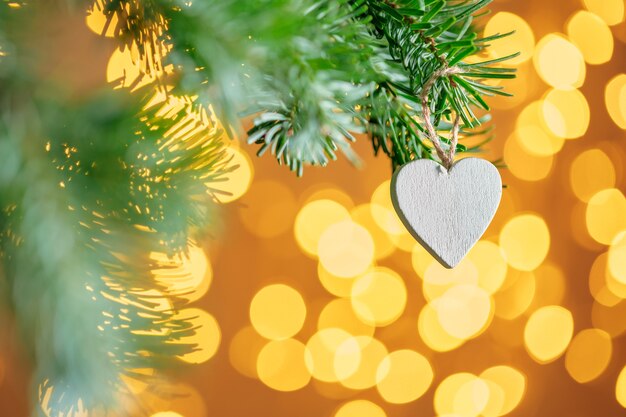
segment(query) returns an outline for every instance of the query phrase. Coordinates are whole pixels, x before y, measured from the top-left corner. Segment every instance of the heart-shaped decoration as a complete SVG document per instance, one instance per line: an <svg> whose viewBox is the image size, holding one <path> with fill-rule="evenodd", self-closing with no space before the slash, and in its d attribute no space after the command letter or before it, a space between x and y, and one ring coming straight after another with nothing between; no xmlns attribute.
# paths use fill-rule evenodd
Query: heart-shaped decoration
<svg viewBox="0 0 626 417"><path fill-rule="evenodd" d="M493 218L500 202L502 191L502 181L497 168L490 162L477 158L465 158L455 163L448 171L437 162L425 159L417 160L404 165L394 173L391 183L391 195L394 206L401 220L415 239L434 257L447 268L454 268L464 257L483 234Z"/></svg>

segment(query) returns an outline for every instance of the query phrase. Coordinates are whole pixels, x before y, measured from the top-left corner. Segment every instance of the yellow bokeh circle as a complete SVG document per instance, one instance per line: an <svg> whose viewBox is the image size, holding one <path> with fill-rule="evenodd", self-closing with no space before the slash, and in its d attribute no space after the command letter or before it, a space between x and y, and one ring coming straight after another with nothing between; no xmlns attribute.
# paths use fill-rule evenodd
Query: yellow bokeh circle
<svg viewBox="0 0 626 417"><path fill-rule="evenodd" d="M518 65L532 58L535 45L535 38L532 30L528 23L518 15L508 12L499 12L490 18L485 27L484 32L485 37L511 32L515 32L509 36L490 42L489 52L496 58L500 58L518 53L520 55L507 61L510 65Z"/></svg>
<svg viewBox="0 0 626 417"><path fill-rule="evenodd" d="M611 336L605 331L598 329L585 329L578 333L573 339L567 351L565 359L565 366L567 371L574 380L580 383L586 383L594 380L600 376L607 368L610 362L612 355L612 345Z"/></svg>
<svg viewBox="0 0 626 417"><path fill-rule="evenodd" d="M353 370L355 373L361 360L358 344L354 337L344 330L336 328L327 328L319 331L312 336L308 341L306 345L305 358L305 363L309 371L315 379L326 382L336 382L340 380L340 377L347 378L352 375L347 371ZM341 371L342 375L337 375L337 370Z"/></svg>
<svg viewBox="0 0 626 417"><path fill-rule="evenodd" d="M576 89L565 91L554 89L547 93L543 102L543 112L544 118L549 129L554 135L567 139L579 138L585 134L589 126L590 120L590 109L587 101L585 97L580 91Z"/></svg>
<svg viewBox="0 0 626 417"><path fill-rule="evenodd" d="M311 378L311 374L305 364L305 346L299 341L292 339L272 340L264 346L260 352L257 359L257 373L260 380L266 385L274 390L286 392L298 390L306 386L309 382Z"/></svg>
<svg viewBox="0 0 626 417"><path fill-rule="evenodd" d="M292 227L297 208L296 198L292 190L285 185L277 181L265 180L255 182L246 196L242 201L242 206L239 210L239 216L246 229L256 236L264 238L272 238L280 235L286 232Z"/></svg>
<svg viewBox="0 0 626 417"><path fill-rule="evenodd" d="M309 202L305 206L301 208L296 217L294 227L295 239L302 250L307 254L311 256L317 256L318 246L319 240L323 232L331 225L335 223L350 219L350 215L348 211L344 206L337 202L329 199L321 199Z"/></svg>
<svg viewBox="0 0 626 417"><path fill-rule="evenodd" d="M546 306L537 310L529 317L524 330L524 342L526 349L533 359L540 363L548 363L560 357L566 350L571 340L573 334L574 324L573 317L570 311L560 306Z"/></svg>
<svg viewBox="0 0 626 417"><path fill-rule="evenodd" d="M565 90L569 90L581 87L585 81L586 69L584 59L582 54L578 48L564 37L559 34L552 33L545 36L537 44L533 60L536 71L545 82L556 89Z"/></svg>
<svg viewBox="0 0 626 417"><path fill-rule="evenodd" d="M615 187L616 176L615 169L611 160L601 149L590 149L579 154L574 160L570 168L570 184L575 195L583 202L588 202L594 194L604 189ZM593 175L588 174L593 171Z"/></svg>
<svg viewBox="0 0 626 417"><path fill-rule="evenodd" d="M263 347L267 344L267 340L261 337L252 326L246 326L238 331L230 341L229 350L229 359L232 366L241 374L250 378L258 378L257 369L257 357Z"/></svg>
<svg viewBox="0 0 626 417"><path fill-rule="evenodd" d="M554 134L550 129L545 118L543 110L543 102L539 100L530 103L522 110L517 119L516 124L515 137L523 149L530 154L540 157L545 157L553 155L562 149L564 142L563 138Z"/></svg>
<svg viewBox="0 0 626 417"><path fill-rule="evenodd" d="M391 353L382 361L377 370L377 390L384 400L393 404L405 404L416 400L422 396L428 389L433 381L434 375L432 367L426 358L417 352L410 350L399 350Z"/></svg>
<svg viewBox="0 0 626 417"><path fill-rule="evenodd" d="M436 389L434 397L434 408L438 415L451 415L463 417L476 417L482 413L488 405L490 392L488 384L480 378L473 374L464 372L450 375L443 380Z"/></svg>
<svg viewBox="0 0 626 417"><path fill-rule="evenodd" d="M553 155L540 156L533 152L527 150L521 145L522 139L518 138L518 130L506 139L504 150L504 159L510 172L516 177L525 181L539 181L544 179L550 174L553 164L554 159Z"/></svg>
<svg viewBox="0 0 626 417"><path fill-rule="evenodd" d="M213 316L203 310L196 308L187 308L179 311L174 317L174 320L186 321L192 325L193 331L189 334L179 339L177 343L182 343L195 345L193 350L177 357L185 362L193 364L197 364L205 362L215 355L220 345L222 336L218 322Z"/></svg>
<svg viewBox="0 0 626 417"><path fill-rule="evenodd" d="M339 298L331 301L324 307L319 316L318 321L318 330L329 328L337 328L342 329L354 336L373 336L375 328L372 324L367 323L360 319L358 315L353 310L351 301L346 298Z"/></svg>
<svg viewBox="0 0 626 417"><path fill-rule="evenodd" d="M331 224L321 235L318 244L318 253L320 262L325 269L332 274L339 277L352 277L364 273L372 263L374 259L374 242L369 232L362 226L350 220Z"/></svg>
<svg viewBox="0 0 626 417"><path fill-rule="evenodd" d="M480 378L488 382L492 382L495 386L499 387L501 391L496 391L503 394L502 400L497 402L498 408L491 404L487 406L491 413L484 413L485 415L498 416L503 416L513 411L520 403L526 391L526 376L518 370L509 366L502 365L492 367L487 369L480 374ZM492 396L495 391L492 389Z"/></svg>
<svg viewBox="0 0 626 417"><path fill-rule="evenodd" d="M591 12L599 16L610 26L616 25L624 21L624 0L583 0L585 7Z"/></svg>
<svg viewBox="0 0 626 417"><path fill-rule="evenodd" d="M615 392L616 398L619 403L622 407L626 408L626 365L621 371L618 376L616 383Z"/></svg>
<svg viewBox="0 0 626 417"><path fill-rule="evenodd" d="M469 339L475 337L485 329L493 316L493 301L487 292L477 286L469 285L458 285L451 288L440 297L433 301L432 304L437 313L438 318L441 325L445 332L457 339Z"/></svg>
<svg viewBox="0 0 626 417"><path fill-rule="evenodd" d="M612 277L618 282L626 285L626 230L617 235L612 242L608 252L608 270Z"/></svg>
<svg viewBox="0 0 626 417"><path fill-rule="evenodd" d="M458 285L478 285L479 279L478 274L478 270L470 257L465 257L454 269L449 269L444 267L439 263L435 261L431 262L424 275L422 286L423 294L428 301L432 301L441 296L450 289Z"/></svg>
<svg viewBox="0 0 626 417"><path fill-rule="evenodd" d="M377 267L356 280L352 288L351 295L351 300L354 311L359 318L366 323L376 326L385 326L390 324L400 317L405 308L407 299L407 293L405 285L401 277L395 272L387 268Z"/></svg>
<svg viewBox="0 0 626 417"><path fill-rule="evenodd" d="M531 271L535 269L543 262L547 255L550 245L550 233L544 219L534 214L521 214L509 220L501 230L499 240L500 246L508 263L514 268L524 271Z"/></svg>
<svg viewBox="0 0 626 417"><path fill-rule="evenodd" d="M356 400L345 403L341 406L337 411L333 417L386 417L386 414L383 409L379 406L369 401L365 400Z"/></svg>
<svg viewBox="0 0 626 417"><path fill-rule="evenodd" d="M567 32L570 39L581 51L587 63L597 65L605 63L611 60L614 45L613 36L609 27L600 17L593 13L586 11L579 11L571 17L567 24Z"/></svg>
<svg viewBox="0 0 626 417"><path fill-rule="evenodd" d="M500 289L503 284L506 277L508 267L501 248L496 244L490 241L480 239L470 251L467 256L476 269L478 277L477 285L491 295Z"/></svg>
<svg viewBox="0 0 626 417"><path fill-rule="evenodd" d="M365 336L357 336L355 339L360 349L360 362L358 367L354 373L340 380L340 383L345 387L356 390L363 390L374 386L377 382L376 376L379 365L387 356L388 352L384 344L378 340Z"/></svg>
<svg viewBox="0 0 626 417"><path fill-rule="evenodd" d="M586 212L586 223L588 232L593 239L602 244L609 245L618 234L626 229L626 198L620 189L610 188L598 192L591 197L588 204Z"/></svg>
<svg viewBox="0 0 626 417"><path fill-rule="evenodd" d="M507 277L506 287L494 295L495 303L495 315L500 318L508 320L513 320L525 313L530 306L536 294L536 280L533 272L525 271L513 271L512 269Z"/></svg>
<svg viewBox="0 0 626 417"><path fill-rule="evenodd" d="M408 234L404 226L396 213L391 200L390 189L390 179L380 184L372 194L370 208L374 219L379 226L388 233L394 236L399 236Z"/></svg>
<svg viewBox="0 0 626 417"><path fill-rule="evenodd" d="M265 338L274 340L287 339L299 332L303 325L306 315L306 305L300 293L294 289L284 284L274 284L265 287L258 291L251 302L249 311L251 323L257 332Z"/></svg>
<svg viewBox="0 0 626 417"><path fill-rule="evenodd" d="M614 123L622 129L626 129L626 74L618 74L607 83L605 90L605 104L608 112Z"/></svg>
<svg viewBox="0 0 626 417"><path fill-rule="evenodd" d="M243 150L232 147L226 147L224 150L229 158L231 158L229 165L238 167L226 175L227 180L221 183L212 183L211 186L214 190L219 190L215 194L216 199L221 203L230 203L242 197L248 190L252 182L254 175L254 171L252 162L247 154Z"/></svg>
<svg viewBox="0 0 626 417"><path fill-rule="evenodd" d="M431 349L438 352L445 352L453 350L462 345L466 341L463 339L454 337L447 332L440 324L436 309L429 303L424 306L421 311L418 320L418 332L423 342Z"/></svg>

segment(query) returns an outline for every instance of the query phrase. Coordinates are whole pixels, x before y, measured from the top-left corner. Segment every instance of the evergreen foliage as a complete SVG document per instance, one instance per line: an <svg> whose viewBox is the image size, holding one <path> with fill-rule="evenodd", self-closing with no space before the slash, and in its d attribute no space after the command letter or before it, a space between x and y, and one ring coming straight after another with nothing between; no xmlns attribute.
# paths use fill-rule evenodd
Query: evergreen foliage
<svg viewBox="0 0 626 417"><path fill-rule="evenodd" d="M506 58L482 62L475 57L495 38L480 38L474 22L491 0L165 0L27 1L3 0L0 4L0 278L4 275L6 294L36 365L35 392L39 393L35 415L70 415L82 408L116 408L124 374L137 376L137 369L171 366L179 355L194 347L175 342L191 331L189 323L174 319L182 302L166 283L155 280L152 271L165 267L150 257L154 252L183 257L189 244L215 226L216 185L232 168L224 151L222 128L230 135L242 136L242 116L251 116L252 124L247 141L256 145L260 156L268 151L300 176L305 165L326 165L340 151L356 163L350 144L360 132L369 134L375 152L383 151L395 167L417 158L437 158L420 122L422 89L435 72L445 66L457 66L463 72L436 80L429 96L435 125L442 131L450 128L453 114L460 115L462 135L489 135L489 129L474 129L489 118L484 97L505 93L486 82L491 78L512 78L513 70L500 66ZM133 89L98 92L79 99L66 95L36 72L22 35L46 9L102 10L113 25L120 47L136 50L148 82ZM476 150L459 143L457 151Z"/></svg>

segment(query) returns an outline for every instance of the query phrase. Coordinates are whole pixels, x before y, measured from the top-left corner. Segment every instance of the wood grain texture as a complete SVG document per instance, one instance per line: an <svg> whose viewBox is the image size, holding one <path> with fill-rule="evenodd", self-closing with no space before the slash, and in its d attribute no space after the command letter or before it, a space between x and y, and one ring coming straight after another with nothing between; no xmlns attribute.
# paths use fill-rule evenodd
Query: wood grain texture
<svg viewBox="0 0 626 417"><path fill-rule="evenodd" d="M391 195L394 206L401 220L415 239L426 248L428 252L447 268L454 268L464 257L483 234L493 218L500 202L502 191L502 183L500 175L496 167L488 161L477 158L465 158L455 163L449 171L435 161L423 159L408 163L394 173L391 183Z"/></svg>

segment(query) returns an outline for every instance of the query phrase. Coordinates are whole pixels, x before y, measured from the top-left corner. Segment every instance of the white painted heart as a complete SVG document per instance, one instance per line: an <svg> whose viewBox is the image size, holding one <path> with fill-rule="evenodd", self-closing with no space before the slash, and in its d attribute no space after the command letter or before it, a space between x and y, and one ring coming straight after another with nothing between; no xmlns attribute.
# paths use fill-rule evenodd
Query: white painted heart
<svg viewBox="0 0 626 417"><path fill-rule="evenodd" d="M449 171L435 161L424 159L413 161L403 166L394 173L391 183L391 195L394 206L400 218L414 238L425 247L428 252L447 268L454 268L464 257L483 234L493 218L500 202L502 191L501 177L496 167L488 161L477 158L465 158L455 163Z"/></svg>

